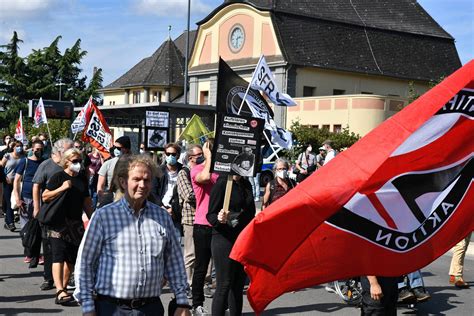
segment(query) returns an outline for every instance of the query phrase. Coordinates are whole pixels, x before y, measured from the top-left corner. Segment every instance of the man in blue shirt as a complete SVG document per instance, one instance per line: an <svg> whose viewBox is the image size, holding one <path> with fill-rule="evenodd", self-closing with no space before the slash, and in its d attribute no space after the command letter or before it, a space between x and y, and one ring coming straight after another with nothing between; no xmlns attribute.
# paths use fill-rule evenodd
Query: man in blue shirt
<svg viewBox="0 0 474 316"><path fill-rule="evenodd" d="M115 172L125 196L119 200L96 210L91 219L80 246L75 273L77 286L74 296L81 303L83 315L117 315L126 313L136 315L164 315L164 308L159 298L164 278L169 281L171 289L175 294L178 307L174 315L191 315L186 294L188 287L181 248L175 233L173 222L167 211L146 200L152 189L152 181L157 171L156 164L145 155L131 156L128 163L117 165Z"/></svg>

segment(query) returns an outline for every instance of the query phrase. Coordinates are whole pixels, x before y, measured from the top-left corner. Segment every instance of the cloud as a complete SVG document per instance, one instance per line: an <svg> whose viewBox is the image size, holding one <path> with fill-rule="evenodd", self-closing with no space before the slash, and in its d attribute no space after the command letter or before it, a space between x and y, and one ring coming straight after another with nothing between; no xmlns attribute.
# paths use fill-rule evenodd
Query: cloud
<svg viewBox="0 0 474 316"><path fill-rule="evenodd" d="M10 19L25 18L41 14L53 6L58 0L0 0L0 19L4 19L6 20Z"/></svg>
<svg viewBox="0 0 474 316"><path fill-rule="evenodd" d="M188 0L134 0L132 6L135 12L142 15L171 16L179 17L187 15ZM211 12L212 7L206 4L201 0L195 0L191 2L191 10L193 14L198 13L198 14Z"/></svg>

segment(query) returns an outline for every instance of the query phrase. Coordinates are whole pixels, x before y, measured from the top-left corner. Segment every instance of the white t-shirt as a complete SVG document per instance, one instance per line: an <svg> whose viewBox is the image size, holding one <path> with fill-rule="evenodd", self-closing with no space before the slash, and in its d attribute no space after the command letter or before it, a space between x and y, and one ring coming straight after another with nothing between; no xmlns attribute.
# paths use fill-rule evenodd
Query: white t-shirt
<svg viewBox="0 0 474 316"><path fill-rule="evenodd" d="M174 188L177 183L178 176L178 172L176 171L172 172L168 171L168 182L167 186L166 191L163 197L162 202L165 207L171 207L170 203L172 198Z"/></svg>
<svg viewBox="0 0 474 316"><path fill-rule="evenodd" d="M331 160L335 157L336 153L337 152L333 149L330 149L327 153L324 161L324 165L325 165Z"/></svg>
<svg viewBox="0 0 474 316"><path fill-rule="evenodd" d="M106 182L104 189L104 191L108 191L110 187L112 180L113 174L115 167L116 164L119 159L119 157L115 157L111 159L110 159L105 162L104 163L99 170L98 174L101 176L105 177L107 181Z"/></svg>

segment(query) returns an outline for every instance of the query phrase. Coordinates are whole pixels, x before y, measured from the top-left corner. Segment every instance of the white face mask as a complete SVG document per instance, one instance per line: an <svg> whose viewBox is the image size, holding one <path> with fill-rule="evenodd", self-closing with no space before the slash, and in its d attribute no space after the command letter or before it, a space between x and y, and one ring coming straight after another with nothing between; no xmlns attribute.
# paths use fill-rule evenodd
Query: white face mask
<svg viewBox="0 0 474 316"><path fill-rule="evenodd" d="M311 152L312 151L312 147L310 146L307 147L307 152Z"/></svg>
<svg viewBox="0 0 474 316"><path fill-rule="evenodd" d="M276 176L282 179L284 179L288 177L288 171L286 170L280 170L276 172Z"/></svg>
<svg viewBox="0 0 474 316"><path fill-rule="evenodd" d="M69 167L70 170L74 172L79 173L79 172L81 169L81 165L78 161L77 163L72 163Z"/></svg>

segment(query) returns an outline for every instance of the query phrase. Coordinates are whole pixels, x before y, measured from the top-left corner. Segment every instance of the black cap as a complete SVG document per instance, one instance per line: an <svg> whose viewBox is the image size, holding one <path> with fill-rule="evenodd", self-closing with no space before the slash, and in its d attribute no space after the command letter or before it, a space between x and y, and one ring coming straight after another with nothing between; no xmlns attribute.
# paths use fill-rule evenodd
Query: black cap
<svg viewBox="0 0 474 316"><path fill-rule="evenodd" d="M129 137L127 136L121 136L121 137L114 141L120 144L125 148L130 149L131 147L131 142Z"/></svg>

